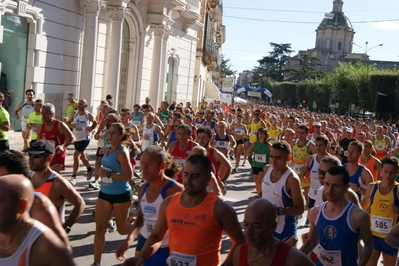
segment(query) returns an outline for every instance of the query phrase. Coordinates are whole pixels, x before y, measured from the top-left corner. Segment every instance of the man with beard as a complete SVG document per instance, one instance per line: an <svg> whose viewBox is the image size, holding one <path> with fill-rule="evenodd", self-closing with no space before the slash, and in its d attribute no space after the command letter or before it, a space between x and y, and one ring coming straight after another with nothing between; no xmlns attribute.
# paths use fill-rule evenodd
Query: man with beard
<svg viewBox="0 0 399 266"><path fill-rule="evenodd" d="M183 182L185 190L165 199L161 205L158 220L152 232L141 250L139 255L126 261L124 265L141 265L143 261L157 251L160 243L164 238L165 234L169 229L170 241L169 239L170 255L167 262L173 265L207 265L212 266L221 265L232 265L232 253L236 246L244 242L244 238L234 210L227 204L221 200L213 193L207 191L207 186L211 178L212 164L208 158L200 155L194 155L189 157L183 171ZM221 239L224 230L230 238L233 244L227 257L223 263L220 262L220 257ZM187 241L188 238L193 241Z"/></svg>
<svg viewBox="0 0 399 266"><path fill-rule="evenodd" d="M31 181L36 192L39 192L47 196L53 203L58 210L64 228L68 233L71 229L71 227L77 220L83 212L85 208L85 203L83 199L80 195L67 180L51 169L50 164L54 156L55 150L51 142L44 140L38 140L23 152L27 152L29 157L29 165L32 172L30 176ZM68 201L73 207L67 219L65 221L65 201Z"/></svg>
<svg viewBox="0 0 399 266"><path fill-rule="evenodd" d="M247 242L237 247L234 252L233 262L236 266L265 265L278 266L282 265L291 266L299 265L303 266L314 265L305 255L289 244L283 241L275 239L272 233L275 231L277 224L276 217L277 219L276 206L268 200L260 198L255 200L249 204L245 211L244 218L244 234Z"/></svg>
<svg viewBox="0 0 399 266"><path fill-rule="evenodd" d="M29 212L34 198L33 188L29 180L20 175L10 175L0 177L0 265L56 265L60 266L65 265L75 265L70 254L65 245L50 229L38 221L30 218Z"/></svg>

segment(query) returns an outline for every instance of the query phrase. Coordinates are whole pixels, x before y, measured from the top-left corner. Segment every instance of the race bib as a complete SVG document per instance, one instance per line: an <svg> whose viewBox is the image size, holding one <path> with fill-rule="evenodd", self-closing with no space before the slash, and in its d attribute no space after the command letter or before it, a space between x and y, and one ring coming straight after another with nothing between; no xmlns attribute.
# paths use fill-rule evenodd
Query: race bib
<svg viewBox="0 0 399 266"><path fill-rule="evenodd" d="M183 169L185 164L186 164L186 160L182 159L175 159L176 163L178 163L180 165L181 169Z"/></svg>
<svg viewBox="0 0 399 266"><path fill-rule="evenodd" d="M256 162L262 163L266 163L266 158L267 158L266 154L255 154L255 157L254 158Z"/></svg>
<svg viewBox="0 0 399 266"><path fill-rule="evenodd" d="M150 234L154 228L156 223L156 220L147 220L145 221L148 234Z"/></svg>
<svg viewBox="0 0 399 266"><path fill-rule="evenodd" d="M298 174L302 173L301 172L302 165L294 164L293 163L293 167L292 167L294 171Z"/></svg>
<svg viewBox="0 0 399 266"><path fill-rule="evenodd" d="M242 129L235 129L234 133L237 135L244 135L244 130Z"/></svg>
<svg viewBox="0 0 399 266"><path fill-rule="evenodd" d="M132 124L138 127L140 126L141 122L142 121L136 120L131 121L134 123Z"/></svg>
<svg viewBox="0 0 399 266"><path fill-rule="evenodd" d="M319 243L314 250L321 264L325 266L333 266L342 265L341 258L341 251L339 250L325 250Z"/></svg>
<svg viewBox="0 0 399 266"><path fill-rule="evenodd" d="M376 150L384 150L385 148L385 144L383 143L379 143L377 144L376 145Z"/></svg>
<svg viewBox="0 0 399 266"><path fill-rule="evenodd" d="M228 146L228 142L222 141L217 141L217 147L220 148L227 148Z"/></svg>
<svg viewBox="0 0 399 266"><path fill-rule="evenodd" d="M195 255L179 253L174 251L172 251L171 255L168 257L166 261L168 266L196 266L197 264L197 256Z"/></svg>
<svg viewBox="0 0 399 266"><path fill-rule="evenodd" d="M254 130L251 132L253 136L257 136L258 130Z"/></svg>
<svg viewBox="0 0 399 266"><path fill-rule="evenodd" d="M112 178L104 177L103 176L101 180L103 184L111 184L113 182Z"/></svg>
<svg viewBox="0 0 399 266"><path fill-rule="evenodd" d="M319 187L315 186L311 186L308 193L308 196L313 199L315 198L319 189Z"/></svg>
<svg viewBox="0 0 399 266"><path fill-rule="evenodd" d="M389 218L378 216L373 215L372 217L372 221L371 230L375 232L387 234L388 233L391 231L393 221L392 218Z"/></svg>
<svg viewBox="0 0 399 266"><path fill-rule="evenodd" d="M83 131L83 127L76 127L76 129L75 127L76 131L80 132Z"/></svg>

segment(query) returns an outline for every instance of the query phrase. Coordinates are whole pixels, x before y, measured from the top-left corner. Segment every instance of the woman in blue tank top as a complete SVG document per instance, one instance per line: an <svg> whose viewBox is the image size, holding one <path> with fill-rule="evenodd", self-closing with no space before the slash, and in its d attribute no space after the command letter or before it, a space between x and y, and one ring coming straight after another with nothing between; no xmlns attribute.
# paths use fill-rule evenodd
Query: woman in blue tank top
<svg viewBox="0 0 399 266"><path fill-rule="evenodd" d="M127 148L124 147L124 143L130 141L131 138L130 131L126 131L122 123L113 123L109 130L108 141L111 146L107 148L101 161L102 167L96 172L101 178L101 186L98 199L96 204L95 217L96 228L94 240L94 265L100 264L105 240L105 235L109 218L114 210L116 224L119 234L123 235L127 233L126 221L128 217L130 208L132 204L132 197L131 188L129 183L133 181L133 172Z"/></svg>

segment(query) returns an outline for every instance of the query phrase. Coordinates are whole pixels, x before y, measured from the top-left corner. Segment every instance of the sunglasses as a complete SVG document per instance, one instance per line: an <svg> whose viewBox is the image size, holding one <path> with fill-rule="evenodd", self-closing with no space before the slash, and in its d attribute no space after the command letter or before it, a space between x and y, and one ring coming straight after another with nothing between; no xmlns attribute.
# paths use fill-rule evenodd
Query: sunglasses
<svg viewBox="0 0 399 266"><path fill-rule="evenodd" d="M260 115L260 113L254 113L254 115Z"/></svg>
<svg viewBox="0 0 399 266"><path fill-rule="evenodd" d="M318 170L318 174L323 175L321 176L325 176L327 172L328 171L323 171L319 169Z"/></svg>
<svg viewBox="0 0 399 266"><path fill-rule="evenodd" d="M45 155L45 153L41 154L36 154L28 153L28 156L31 158L36 159L34 158L39 158Z"/></svg>

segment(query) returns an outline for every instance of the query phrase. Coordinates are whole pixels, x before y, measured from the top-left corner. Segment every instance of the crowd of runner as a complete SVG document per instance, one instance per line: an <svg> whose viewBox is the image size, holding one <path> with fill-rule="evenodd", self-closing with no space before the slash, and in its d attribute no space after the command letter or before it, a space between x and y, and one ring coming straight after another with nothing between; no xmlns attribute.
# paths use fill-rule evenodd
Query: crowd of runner
<svg viewBox="0 0 399 266"><path fill-rule="evenodd" d="M94 213L95 226L93 266L100 265L105 242L105 233L115 231L127 237L116 249L116 258L129 265L377 265L381 253L384 265L396 265L399 245L399 198L397 178L399 167L399 134L396 125L370 119L359 119L333 114L327 114L253 103L232 105L201 102L198 107L192 107L190 103L162 102L159 108L152 106L148 97L144 104L118 110L113 108L112 95L108 95L93 115L87 109L88 105L85 99L75 99L74 94L69 94L66 116L60 120L55 118L55 105L36 99L34 90L27 90L25 99L13 113L16 119L21 119L23 151L14 151L8 142L7 133L10 129L10 115L2 105L5 96L0 93L0 265L74 265L68 234L85 209L85 201L75 188L80 162L87 168L86 176L89 188L99 191ZM256 196L246 209L242 229L235 212L223 199L226 194L232 173L241 172L247 161L250 165ZM224 231L233 243L224 263L220 259L221 240ZM72 175L69 180L61 176L67 155L73 157ZM98 147L94 162L89 161L86 150L91 141L97 141ZM310 231L302 236L303 245L297 249L297 226L308 227ZM136 252L134 258L125 258L125 253L137 239ZM65 217L66 201L72 206L71 212ZM305 224L297 225L301 216L307 216ZM136 210L133 216L129 217L134 202ZM73 153L67 151L67 146L73 146Z"/></svg>

